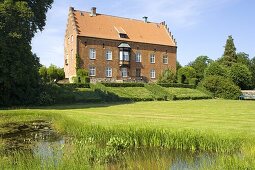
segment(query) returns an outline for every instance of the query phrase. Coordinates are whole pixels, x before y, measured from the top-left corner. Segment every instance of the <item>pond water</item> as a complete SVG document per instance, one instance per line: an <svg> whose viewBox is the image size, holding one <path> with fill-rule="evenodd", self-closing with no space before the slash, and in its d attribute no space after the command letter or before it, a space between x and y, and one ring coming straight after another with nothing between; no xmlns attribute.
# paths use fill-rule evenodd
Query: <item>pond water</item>
<svg viewBox="0 0 255 170"><path fill-rule="evenodd" d="M107 152L107 154L104 153L102 159L105 161L94 162L90 162L91 168L97 163L104 167L106 169L121 169L119 168L143 169L205 169L202 167L207 167L214 164L219 155L206 153L188 152L173 150L156 149L140 148L141 149L130 150L109 154L109 150L102 150L103 152ZM0 137L5 143L3 151L5 155L11 155L15 151L21 151L27 154L30 154L40 159L41 163L45 166L45 162L51 158L55 168L61 163L63 156L68 154L64 148L67 144L71 145L70 139L63 137L53 130L49 122L38 120L39 121L28 122L24 124L17 124L11 123L5 125L1 128L5 128L6 132L1 134ZM94 158L90 158L87 160L95 160ZM89 157L90 155L83 155ZM75 148L74 146L69 148ZM86 150L84 153L88 153ZM45 169L46 167L41 167Z"/></svg>

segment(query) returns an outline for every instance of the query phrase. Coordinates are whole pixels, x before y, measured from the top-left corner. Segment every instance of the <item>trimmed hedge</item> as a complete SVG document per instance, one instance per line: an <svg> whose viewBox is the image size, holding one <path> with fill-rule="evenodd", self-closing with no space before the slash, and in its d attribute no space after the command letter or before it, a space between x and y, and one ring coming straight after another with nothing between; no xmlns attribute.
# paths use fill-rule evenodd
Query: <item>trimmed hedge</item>
<svg viewBox="0 0 255 170"><path fill-rule="evenodd" d="M189 88L194 89L197 87L194 85L188 84L174 83L158 83L159 86L165 87L169 87L184 88Z"/></svg>
<svg viewBox="0 0 255 170"><path fill-rule="evenodd" d="M71 84L57 84L61 87L72 88L90 88L90 84L89 83L83 84L69 83Z"/></svg>
<svg viewBox="0 0 255 170"><path fill-rule="evenodd" d="M144 87L145 86L144 83L100 83L107 87Z"/></svg>
<svg viewBox="0 0 255 170"><path fill-rule="evenodd" d="M156 84L146 84L145 87L147 90L151 91L154 96L155 100L173 100L175 99L175 95L170 94L169 92L162 87Z"/></svg>

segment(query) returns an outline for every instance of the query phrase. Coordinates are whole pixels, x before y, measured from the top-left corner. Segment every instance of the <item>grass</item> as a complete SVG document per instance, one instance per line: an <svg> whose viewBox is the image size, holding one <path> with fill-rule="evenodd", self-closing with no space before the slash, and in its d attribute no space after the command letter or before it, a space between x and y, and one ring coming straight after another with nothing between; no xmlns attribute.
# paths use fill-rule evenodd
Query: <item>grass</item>
<svg viewBox="0 0 255 170"><path fill-rule="evenodd" d="M170 88L165 88L168 92L169 93L175 95L176 95L177 100L178 99L182 99L197 98L202 98L206 99L207 98L211 98L210 96L196 89L184 88L178 88L168 87Z"/></svg>
<svg viewBox="0 0 255 170"><path fill-rule="evenodd" d="M117 95L122 98L134 99L149 100L153 100L154 96L151 91L150 91L143 87L107 87L107 90Z"/></svg>
<svg viewBox="0 0 255 170"><path fill-rule="evenodd" d="M254 150L255 128L255 106L253 101L209 100L191 101L149 102L141 102L125 104L123 103L108 103L46 107L30 109L26 109L4 110L0 111L0 126L6 122L16 122L40 119L47 119L53 121L55 128L66 135L73 136L79 145L77 145L79 153L82 154L88 143L95 144L102 146L111 144L115 148L123 148L155 147L194 151L206 151L220 153L232 153L238 151L242 152L245 158L241 159L237 157L223 157L222 160L218 160L219 164L218 167L226 167L232 163L232 168L237 167L254 167L255 162L254 158L255 154ZM80 162L75 162L73 157L69 160L74 162L74 165ZM71 155L78 159L76 155Z"/></svg>

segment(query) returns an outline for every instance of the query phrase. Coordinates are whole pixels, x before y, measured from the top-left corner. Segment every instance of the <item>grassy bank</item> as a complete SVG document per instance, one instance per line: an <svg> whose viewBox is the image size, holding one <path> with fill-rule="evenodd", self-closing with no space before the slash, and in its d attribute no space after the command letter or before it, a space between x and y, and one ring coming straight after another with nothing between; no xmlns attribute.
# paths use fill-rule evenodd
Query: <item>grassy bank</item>
<svg viewBox="0 0 255 170"><path fill-rule="evenodd" d="M243 161L235 157L227 157L217 162L222 167L235 161L236 166L244 166L251 167L255 161L253 157L254 153L255 125L254 103L250 101L205 100L198 101L147 102L129 103L112 103L98 104L76 105L59 106L28 109L4 110L0 111L0 115L1 119L0 124L4 124L7 122L16 122L43 119L51 121L56 129L62 133L72 137L75 144L75 154L67 158L75 162L74 165L86 159L82 157L78 160L79 154L84 154L83 150L87 149L87 144L105 146L112 146L115 148L122 148L126 149L146 147L151 147L182 150L194 152L203 151L217 153L225 153L242 152L244 156Z"/></svg>

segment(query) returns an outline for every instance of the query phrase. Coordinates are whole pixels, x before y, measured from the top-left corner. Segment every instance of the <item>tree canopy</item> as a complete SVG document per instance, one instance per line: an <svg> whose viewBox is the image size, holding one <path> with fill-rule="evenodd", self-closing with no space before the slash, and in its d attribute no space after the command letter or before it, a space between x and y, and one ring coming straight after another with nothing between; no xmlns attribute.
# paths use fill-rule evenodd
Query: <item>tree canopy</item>
<svg viewBox="0 0 255 170"><path fill-rule="evenodd" d="M37 88L38 90L39 77L38 70L40 65L39 60L37 56L31 52L31 41L35 34L38 30L42 31L46 21L46 13L51 6L53 0L2 0L0 3L0 73L0 88L1 92L0 97L0 105L24 104L28 104L34 102L36 94L38 93Z"/></svg>

